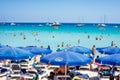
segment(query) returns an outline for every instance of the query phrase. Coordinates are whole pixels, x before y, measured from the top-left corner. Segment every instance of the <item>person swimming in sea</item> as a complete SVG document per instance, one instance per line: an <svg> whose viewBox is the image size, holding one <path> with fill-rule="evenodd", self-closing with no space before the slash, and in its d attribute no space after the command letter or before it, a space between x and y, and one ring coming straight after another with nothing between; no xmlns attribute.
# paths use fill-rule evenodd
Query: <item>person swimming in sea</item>
<svg viewBox="0 0 120 80"><path fill-rule="evenodd" d="M15 38L16 34L15 32L13 36L14 36Z"/></svg>
<svg viewBox="0 0 120 80"><path fill-rule="evenodd" d="M90 35L88 35L88 40L90 37Z"/></svg>
<svg viewBox="0 0 120 80"><path fill-rule="evenodd" d="M25 34L23 37L24 41L26 38Z"/></svg>
<svg viewBox="0 0 120 80"><path fill-rule="evenodd" d="M95 39L98 40L98 39L97 35Z"/></svg>

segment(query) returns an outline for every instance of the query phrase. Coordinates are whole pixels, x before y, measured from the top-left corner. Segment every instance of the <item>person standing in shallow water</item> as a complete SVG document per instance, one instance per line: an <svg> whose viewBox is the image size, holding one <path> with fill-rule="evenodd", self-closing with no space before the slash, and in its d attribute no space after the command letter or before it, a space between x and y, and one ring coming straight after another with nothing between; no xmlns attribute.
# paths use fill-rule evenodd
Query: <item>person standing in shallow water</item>
<svg viewBox="0 0 120 80"><path fill-rule="evenodd" d="M112 46L114 46L114 42L112 40L111 45Z"/></svg>
<svg viewBox="0 0 120 80"><path fill-rule="evenodd" d="M93 45L92 50L92 54L94 58L95 56L95 45Z"/></svg>
<svg viewBox="0 0 120 80"><path fill-rule="evenodd" d="M78 39L78 45L80 45L80 39Z"/></svg>

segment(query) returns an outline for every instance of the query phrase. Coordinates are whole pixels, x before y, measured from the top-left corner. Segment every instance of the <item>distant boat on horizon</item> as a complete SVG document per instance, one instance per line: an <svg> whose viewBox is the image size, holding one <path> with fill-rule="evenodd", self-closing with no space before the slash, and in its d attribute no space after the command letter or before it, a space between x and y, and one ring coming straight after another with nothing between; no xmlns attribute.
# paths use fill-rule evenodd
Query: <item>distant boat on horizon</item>
<svg viewBox="0 0 120 80"><path fill-rule="evenodd" d="M106 26L105 22L106 16L104 14L103 23L100 23L96 26L101 27L105 27Z"/></svg>
<svg viewBox="0 0 120 80"><path fill-rule="evenodd" d="M52 24L50 23L46 23L46 26L52 26Z"/></svg>
<svg viewBox="0 0 120 80"><path fill-rule="evenodd" d="M60 23L55 21L55 22L52 23L51 26L60 26L62 24Z"/></svg>
<svg viewBox="0 0 120 80"><path fill-rule="evenodd" d="M77 26L75 27L81 27L85 25L81 23L79 23L75 25Z"/></svg>
<svg viewBox="0 0 120 80"><path fill-rule="evenodd" d="M118 26L113 26L114 28L118 28Z"/></svg>
<svg viewBox="0 0 120 80"><path fill-rule="evenodd" d="M76 24L76 27L80 27L84 26L84 24L80 22L80 18L78 19L79 23ZM85 19L82 17L81 20L82 21Z"/></svg>
<svg viewBox="0 0 120 80"><path fill-rule="evenodd" d="M12 22L12 23L9 24L12 26L16 25L16 24Z"/></svg>
<svg viewBox="0 0 120 80"><path fill-rule="evenodd" d="M40 26L44 26L41 24L37 25Z"/></svg>
<svg viewBox="0 0 120 80"><path fill-rule="evenodd" d="M96 26L101 27L105 27L107 25L103 23L100 23Z"/></svg>

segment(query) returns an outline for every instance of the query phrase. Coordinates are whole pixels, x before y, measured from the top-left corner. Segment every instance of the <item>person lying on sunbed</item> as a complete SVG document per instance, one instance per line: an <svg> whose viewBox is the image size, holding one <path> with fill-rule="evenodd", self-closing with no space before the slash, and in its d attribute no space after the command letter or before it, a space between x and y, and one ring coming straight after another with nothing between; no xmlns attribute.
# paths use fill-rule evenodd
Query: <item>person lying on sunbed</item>
<svg viewBox="0 0 120 80"><path fill-rule="evenodd" d="M65 75L65 71L66 71L67 74L68 70L68 66L67 65L66 70L65 70L65 66L61 66L55 70L54 71L55 74L61 75Z"/></svg>

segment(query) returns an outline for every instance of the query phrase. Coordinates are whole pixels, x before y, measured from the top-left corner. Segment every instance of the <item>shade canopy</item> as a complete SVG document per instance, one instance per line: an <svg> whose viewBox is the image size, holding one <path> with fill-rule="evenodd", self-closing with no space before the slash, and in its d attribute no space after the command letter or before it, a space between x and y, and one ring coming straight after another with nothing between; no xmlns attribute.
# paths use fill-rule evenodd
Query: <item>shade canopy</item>
<svg viewBox="0 0 120 80"><path fill-rule="evenodd" d="M2 60L7 59L16 60L25 59L32 58L34 56L31 52L21 49L8 46L1 48L0 49L0 59Z"/></svg>
<svg viewBox="0 0 120 80"><path fill-rule="evenodd" d="M80 46L72 46L74 47L66 48L66 50L78 53L85 54L91 54L92 52L92 50L88 48Z"/></svg>
<svg viewBox="0 0 120 80"><path fill-rule="evenodd" d="M87 56L86 56L82 54L77 53L68 51L59 51L61 52L57 52L46 55L45 56L41 58L40 62L42 62L48 64L50 62L51 65L58 65L62 66L67 65L71 66L84 65L90 63L92 59Z"/></svg>
<svg viewBox="0 0 120 80"><path fill-rule="evenodd" d="M52 52L52 50L47 48L41 48L34 46L30 46L26 47L18 47L22 49L28 50L32 53L38 55L44 54L48 54Z"/></svg>
<svg viewBox="0 0 120 80"><path fill-rule="evenodd" d="M116 64L120 66L120 54L112 54L114 55L110 55L102 57L96 59L96 63L97 62L104 64L116 65Z"/></svg>
<svg viewBox="0 0 120 80"><path fill-rule="evenodd" d="M116 47L108 46L109 47L96 48L96 51L97 49L100 53L109 54L120 54L120 48Z"/></svg>

